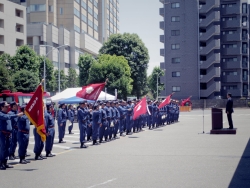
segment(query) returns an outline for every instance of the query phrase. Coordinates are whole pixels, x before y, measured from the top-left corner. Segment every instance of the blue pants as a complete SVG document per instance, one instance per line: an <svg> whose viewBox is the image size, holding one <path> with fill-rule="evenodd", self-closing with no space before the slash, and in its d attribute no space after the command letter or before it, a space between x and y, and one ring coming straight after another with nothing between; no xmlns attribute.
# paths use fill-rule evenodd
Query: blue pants
<svg viewBox="0 0 250 188"><path fill-rule="evenodd" d="M29 140L29 134L24 133L22 132L18 132L18 142L19 146L18 153L19 157L25 157L27 151Z"/></svg>
<svg viewBox="0 0 250 188"><path fill-rule="evenodd" d="M105 136L105 140L108 138L110 130L110 120L107 120L106 123L107 123L104 135Z"/></svg>
<svg viewBox="0 0 250 188"><path fill-rule="evenodd" d="M33 150L36 155L41 155L42 151L44 147L44 144L41 139L40 135L37 133L37 129L35 128L34 127L33 132L35 141L34 150Z"/></svg>
<svg viewBox="0 0 250 188"><path fill-rule="evenodd" d="M86 142L85 137L86 136L87 124L86 123L84 124L79 124L80 136L80 141L81 143L85 143Z"/></svg>
<svg viewBox="0 0 250 188"><path fill-rule="evenodd" d="M118 131L120 128L120 121L119 118L115 124L114 133L114 137L117 135Z"/></svg>
<svg viewBox="0 0 250 188"><path fill-rule="evenodd" d="M9 150L11 139L11 134L5 134L1 132L0 133L0 161L3 162L8 159L9 155Z"/></svg>
<svg viewBox="0 0 250 188"><path fill-rule="evenodd" d="M151 129L152 123L152 115L149 115L147 121L149 129L150 127Z"/></svg>
<svg viewBox="0 0 250 188"><path fill-rule="evenodd" d="M64 122L63 121L62 126L60 126L61 122L60 125L58 121L58 128L59 136L59 140L63 139L65 134L66 122Z"/></svg>
<svg viewBox="0 0 250 188"><path fill-rule="evenodd" d="M107 129L107 125L108 125L106 120L105 119L102 123L102 125L99 130L99 140L102 141L104 136L105 136L105 133Z"/></svg>
<svg viewBox="0 0 250 188"><path fill-rule="evenodd" d="M93 142L95 139L95 141L99 138L99 134L100 126L99 124L92 124L92 136Z"/></svg>
<svg viewBox="0 0 250 188"><path fill-rule="evenodd" d="M112 137L112 134L114 134L115 128L115 121L113 120L111 120L109 124L109 139L113 138ZM114 126L112 128L111 125L112 121Z"/></svg>
<svg viewBox="0 0 250 188"><path fill-rule="evenodd" d="M73 121L70 121L70 125L68 127L68 131L71 132L73 128Z"/></svg>
<svg viewBox="0 0 250 188"><path fill-rule="evenodd" d="M17 139L18 135L18 129L14 129L16 128L12 129L12 137L10 145L10 155L14 154L17 146L18 137Z"/></svg>
<svg viewBox="0 0 250 188"><path fill-rule="evenodd" d="M89 140L92 135L92 127L93 126L92 123L91 124L92 126L88 126L87 127L87 140Z"/></svg>
<svg viewBox="0 0 250 188"><path fill-rule="evenodd" d="M120 121L120 124L119 131L121 135L123 133L125 128L124 128L126 124L124 123L126 123L125 118L122 117Z"/></svg>
<svg viewBox="0 0 250 188"><path fill-rule="evenodd" d="M127 133L131 132L131 123L130 116L126 116L126 129Z"/></svg>
<svg viewBox="0 0 250 188"><path fill-rule="evenodd" d="M46 137L46 141L45 148L46 153L51 153L53 146L54 140L55 132L54 128L52 128L48 130L49 135Z"/></svg>

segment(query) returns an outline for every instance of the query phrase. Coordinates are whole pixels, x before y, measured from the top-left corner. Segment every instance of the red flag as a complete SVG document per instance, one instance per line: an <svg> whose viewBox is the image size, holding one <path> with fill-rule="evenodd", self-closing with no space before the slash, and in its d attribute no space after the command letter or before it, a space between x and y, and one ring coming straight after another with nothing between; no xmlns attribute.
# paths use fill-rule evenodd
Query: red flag
<svg viewBox="0 0 250 188"><path fill-rule="evenodd" d="M170 94L172 95L167 96L165 100L162 101L158 108L160 109L161 108L169 104L171 100L171 96L174 94Z"/></svg>
<svg viewBox="0 0 250 188"><path fill-rule="evenodd" d="M141 115L146 114L148 110L147 111L147 106L146 97L145 97L134 107L134 111L133 120L134 120L140 116Z"/></svg>
<svg viewBox="0 0 250 188"><path fill-rule="evenodd" d="M190 99L191 99L192 96L188 97L187 99L183 100L182 99L181 105L184 106L186 104L184 103L190 102L191 103Z"/></svg>
<svg viewBox="0 0 250 188"><path fill-rule="evenodd" d="M85 86L82 87L82 90L76 93L76 96L84 99L91 100L97 100L103 88L104 88L106 83L98 83L96 84L92 84Z"/></svg>
<svg viewBox="0 0 250 188"><path fill-rule="evenodd" d="M26 115L32 123L37 129L37 133L40 135L43 142L46 141L46 132L44 119L43 96L43 90L42 85L39 85L32 97L27 105L25 109L25 113Z"/></svg>

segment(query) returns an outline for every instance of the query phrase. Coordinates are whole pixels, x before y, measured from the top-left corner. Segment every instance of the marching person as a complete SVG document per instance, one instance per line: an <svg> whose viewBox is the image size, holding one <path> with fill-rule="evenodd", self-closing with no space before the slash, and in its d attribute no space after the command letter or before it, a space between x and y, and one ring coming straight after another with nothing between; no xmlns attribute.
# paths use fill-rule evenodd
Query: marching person
<svg viewBox="0 0 250 188"><path fill-rule="evenodd" d="M133 122L132 117L133 113L132 109L133 107L130 100L129 102L128 100L128 103L126 107L127 111L126 116L126 133L127 135L131 135L132 134L131 129L133 124L132 120Z"/></svg>
<svg viewBox="0 0 250 188"><path fill-rule="evenodd" d="M11 133L12 129L11 124L11 120L17 117L21 117L23 114L22 112L18 114L12 114L14 115L7 114L9 105L6 101L1 101L3 102L0 102L1 111L0 114L0 170L6 170L6 168L13 168L13 166L8 165L7 162L9 155L9 150L11 138Z"/></svg>
<svg viewBox="0 0 250 188"><path fill-rule="evenodd" d="M108 125L106 111L104 108L105 108L106 103L101 103L103 102L99 103L102 105L100 111L99 109L101 116L102 122L102 126L100 127L99 134L99 141L100 143L104 143L107 142L103 140L103 137L106 137L107 133L108 135L107 131Z"/></svg>
<svg viewBox="0 0 250 188"><path fill-rule="evenodd" d="M118 107L117 108L120 113L120 126L119 133L120 131L120 136L126 136L123 134L126 127L126 118L125 120L127 111L124 107L125 105L125 101L121 101L121 103L118 103Z"/></svg>
<svg viewBox="0 0 250 188"><path fill-rule="evenodd" d="M106 107L103 109L106 111L107 119L107 128L106 133L108 134L105 134L105 141L108 142L110 141L110 138L107 137L110 135L111 129L113 127L110 128L111 123L112 113L110 106L110 102L108 101L107 100Z"/></svg>
<svg viewBox="0 0 250 188"><path fill-rule="evenodd" d="M63 140L65 133L66 124L67 118L67 112L65 108L65 104L64 103L59 106L58 115L58 125L59 139L59 143L67 143L64 141Z"/></svg>
<svg viewBox="0 0 250 188"><path fill-rule="evenodd" d="M10 153L9 160L14 160L18 158L18 157L15 156L15 152L17 145L17 140L18 128L17 124L18 120L18 117L15 118L11 120L12 130L12 135L10 147ZM12 115L16 115L18 112L18 104L14 101L10 103L11 111L8 112L8 114Z"/></svg>
<svg viewBox="0 0 250 188"><path fill-rule="evenodd" d="M120 120L121 116L119 110L118 111L119 105L117 101L116 103L115 101L113 109L114 107L116 115L115 117L115 121L114 119L115 123L114 135L114 139L119 139L119 137L117 135L118 131L120 128Z"/></svg>
<svg viewBox="0 0 250 188"><path fill-rule="evenodd" d="M228 100L226 106L226 112L228 120L229 125L229 129L233 129L233 128L232 113L234 112L233 107L233 102L231 93L228 93L227 96Z"/></svg>
<svg viewBox="0 0 250 188"><path fill-rule="evenodd" d="M87 120L88 124L87 129L87 139L88 143L90 141L92 141L92 111L91 111L88 113ZM93 105L89 103L87 108L87 105L86 107L87 112L88 110L93 110Z"/></svg>
<svg viewBox="0 0 250 188"><path fill-rule="evenodd" d="M47 135L46 136L46 143L45 145L46 157L52 157L56 156L51 153L53 147L55 132L55 127L54 129L55 124L54 122L54 118L52 114L53 110L53 108L52 104L48 104L46 105L47 111L48 112L45 112L46 131Z"/></svg>
<svg viewBox="0 0 250 188"><path fill-rule="evenodd" d="M68 117L70 124L68 128L69 134L75 134L73 133L72 132L74 120L74 110L72 105L69 105L68 112Z"/></svg>
<svg viewBox="0 0 250 188"><path fill-rule="evenodd" d="M18 142L19 146L18 153L20 160L19 164L24 164L31 163L25 159L29 142L30 123L30 122L27 116L25 115L23 115L23 116L19 118L17 125L18 125ZM21 106L21 112L24 112L25 110L26 105L22 105L24 106Z"/></svg>
<svg viewBox="0 0 250 188"><path fill-rule="evenodd" d="M101 114L99 110L99 106L97 103L95 106L94 104L92 115L92 135L93 145L98 145L99 143L98 144L97 140L99 137L99 130L102 125L101 116Z"/></svg>

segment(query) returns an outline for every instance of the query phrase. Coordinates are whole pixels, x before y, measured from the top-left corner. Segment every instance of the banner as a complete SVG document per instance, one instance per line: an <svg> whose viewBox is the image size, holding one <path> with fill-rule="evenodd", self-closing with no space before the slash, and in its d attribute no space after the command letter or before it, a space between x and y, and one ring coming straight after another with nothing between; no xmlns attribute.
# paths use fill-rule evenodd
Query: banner
<svg viewBox="0 0 250 188"><path fill-rule="evenodd" d="M92 84L85 86L82 87L82 90L76 93L76 96L87 100L97 100L100 94L104 87L105 87L106 83L98 83L96 84Z"/></svg>

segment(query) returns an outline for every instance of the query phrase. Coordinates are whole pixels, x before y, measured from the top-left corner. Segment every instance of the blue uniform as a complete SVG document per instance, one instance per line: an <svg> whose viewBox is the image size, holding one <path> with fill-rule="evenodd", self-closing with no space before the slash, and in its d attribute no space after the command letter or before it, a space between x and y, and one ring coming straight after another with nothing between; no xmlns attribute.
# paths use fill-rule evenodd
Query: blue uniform
<svg viewBox="0 0 250 188"><path fill-rule="evenodd" d="M12 126L11 125L11 120L17 117L17 115L11 115L1 111L0 114L0 162L2 163L7 162L7 160L9 156L9 150L11 139Z"/></svg>
<svg viewBox="0 0 250 188"><path fill-rule="evenodd" d="M119 129L120 129L120 122L121 116L119 111L118 108L114 107L114 108L116 115L114 119L115 123L114 138L117 138L117 134Z"/></svg>
<svg viewBox="0 0 250 188"><path fill-rule="evenodd" d="M17 123L18 121L18 117L16 117L11 120L12 130L12 136L10 146L10 155L14 156L17 145L17 141L18 129ZM16 115L17 113L17 111L12 110L7 114L12 115Z"/></svg>
<svg viewBox="0 0 250 188"><path fill-rule="evenodd" d="M70 124L68 128L69 133L71 133L72 129L73 129L74 115L74 110L70 109L68 111L68 117Z"/></svg>
<svg viewBox="0 0 250 188"><path fill-rule="evenodd" d="M102 125L99 132L99 136L100 142L103 141L103 137L106 137L108 134L108 129L107 131L108 127L108 123L107 119L106 110L102 109L98 110L100 111L100 116L102 123Z"/></svg>
<svg viewBox="0 0 250 188"><path fill-rule="evenodd" d="M120 130L119 128L120 135L122 135L126 128L126 117L127 109L126 109L122 106L120 105L118 108L118 109L120 113Z"/></svg>
<svg viewBox="0 0 250 188"><path fill-rule="evenodd" d="M148 114L147 119L147 124L150 130L152 125L153 119L153 106L152 105L148 105L148 107L150 114Z"/></svg>
<svg viewBox="0 0 250 188"><path fill-rule="evenodd" d="M89 141L92 135L92 119L93 121L92 116L92 112L90 112L87 116L87 126L88 124L87 129L87 141ZM87 107L86 110L88 111Z"/></svg>
<svg viewBox="0 0 250 188"><path fill-rule="evenodd" d="M79 108L78 111L78 121L80 133L80 141L81 143L85 143L86 141L85 139L87 127L88 122L87 121L87 117L89 113L86 109L82 108Z"/></svg>
<svg viewBox="0 0 250 188"><path fill-rule="evenodd" d="M99 134L100 124L102 123L101 119L101 115L99 110L97 111L96 109L94 112L93 110L92 117L92 137L93 141L97 141L98 137L99 139Z"/></svg>
<svg viewBox="0 0 250 188"><path fill-rule="evenodd" d="M132 111L133 106L128 104L126 107L127 111L128 110L126 114L126 130L127 134L131 132L131 130L133 123L132 116L133 112ZM131 110L129 110L130 108Z"/></svg>
<svg viewBox="0 0 250 188"><path fill-rule="evenodd" d="M116 118L116 112L115 107L109 107L111 111L112 116L111 117L110 125L109 134L109 139L112 139L112 135L116 134L115 133L115 128L116 120L117 116Z"/></svg>
<svg viewBox="0 0 250 188"><path fill-rule="evenodd" d="M55 129L54 126L55 126L54 119L51 113L50 112L46 113L48 112L45 113L46 129L47 135L46 139L46 143L45 148L46 154L50 154L52 150L53 146L55 133Z"/></svg>
<svg viewBox="0 0 250 188"><path fill-rule="evenodd" d="M37 129L36 126L33 130L34 138L35 141L34 150L33 150L36 156L36 157L41 155L42 151L44 147L44 143L41 139L41 136L37 133Z"/></svg>
<svg viewBox="0 0 250 188"><path fill-rule="evenodd" d="M26 115L22 115L24 116L20 117L17 124L18 128L18 143L19 145L18 154L20 158L25 158L25 154L26 156L29 140L30 124L30 122L27 116Z"/></svg>
<svg viewBox="0 0 250 188"><path fill-rule="evenodd" d="M103 109L106 111L107 119L107 134L105 135L105 139L107 142L108 136L109 136L111 131L112 131L110 127L111 123L112 114L111 107L107 107L107 106Z"/></svg>
<svg viewBox="0 0 250 188"><path fill-rule="evenodd" d="M58 111L58 127L59 137L59 141L63 139L65 134L66 123L67 119L67 113L66 109L64 109L60 108Z"/></svg>

